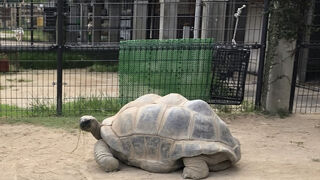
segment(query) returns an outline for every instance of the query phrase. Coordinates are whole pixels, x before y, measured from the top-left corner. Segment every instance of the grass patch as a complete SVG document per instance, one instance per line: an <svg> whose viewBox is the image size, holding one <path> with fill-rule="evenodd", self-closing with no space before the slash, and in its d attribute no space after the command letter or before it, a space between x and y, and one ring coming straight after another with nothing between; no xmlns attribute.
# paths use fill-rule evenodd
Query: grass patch
<svg viewBox="0 0 320 180"><path fill-rule="evenodd" d="M70 68L80 68L91 67L91 71L98 71L102 72L109 71L114 72L118 70L117 64L116 60L118 59L118 52L110 50L111 51L71 51L65 50L63 54L63 68L67 69ZM30 51L8 52L0 55L7 57L10 63L10 66L14 65L18 67L17 70L24 69L57 69L57 54L56 50L50 50L46 51ZM97 64L97 61L102 62ZM99 65L101 65L107 66L105 67ZM95 66L93 65L98 64Z"/></svg>
<svg viewBox="0 0 320 180"><path fill-rule="evenodd" d="M48 33L49 32L45 32L42 30L33 30L33 38L35 42L48 42L52 40L53 40L52 34ZM31 30L24 30L24 35L22 40L25 41L31 41Z"/></svg>
<svg viewBox="0 0 320 180"><path fill-rule="evenodd" d="M89 114L95 116L100 122L104 119L113 115L117 113L121 107L118 99L112 98L98 98L89 98L88 99L80 98L76 101L63 104L63 117L56 117L56 109L54 105L51 105L42 101L35 101L31 104L31 108L22 108L15 106L11 106L3 104L0 105L0 123L4 123L15 124L24 123L44 126L48 127L63 128L79 128L79 119L81 116Z"/></svg>
<svg viewBox="0 0 320 180"><path fill-rule="evenodd" d="M3 29L5 30L0 30L0 34L1 33L13 34L16 33L8 29Z"/></svg>
<svg viewBox="0 0 320 180"><path fill-rule="evenodd" d="M118 66L117 64L105 65L99 64L95 64L87 68L89 72L118 72Z"/></svg>
<svg viewBox="0 0 320 180"><path fill-rule="evenodd" d="M75 129L79 128L79 122L80 116L57 117L54 116L50 117L18 117L9 117L3 118L5 117L0 117L0 125L1 123L10 124L30 124L43 126L48 127L58 128L71 129L69 128ZM108 116L96 116L96 117L100 122L105 118Z"/></svg>
<svg viewBox="0 0 320 180"><path fill-rule="evenodd" d="M108 98L93 97L89 98L79 98L75 101L66 103L63 106L63 116L82 115L88 114L93 115L98 115L98 116L102 114L105 115L110 115L114 114L119 111L122 106L118 98Z"/></svg>
<svg viewBox="0 0 320 180"><path fill-rule="evenodd" d="M48 42L53 41L53 37L52 33L44 32L43 30L39 29L34 29L33 32L33 38L34 42ZM2 30L1 33L4 33L9 35L11 36L5 37L0 38L0 39L7 40L17 41L15 34L15 32L11 30ZM22 40L23 41L31 41L31 30L28 30L24 29L24 34Z"/></svg>
<svg viewBox="0 0 320 180"><path fill-rule="evenodd" d="M241 106L241 111L244 112L254 112L256 111L255 106L255 104L251 101L247 101L245 100L241 103L240 108Z"/></svg>
<svg viewBox="0 0 320 180"><path fill-rule="evenodd" d="M18 107L16 106L12 106L4 104L0 104L0 117L15 117L19 116L19 117L23 116L27 116L28 114L28 113L27 109Z"/></svg>
<svg viewBox="0 0 320 180"><path fill-rule="evenodd" d="M121 106L119 99L115 98L105 98L94 97L90 98L78 98L76 101L64 103L62 107L62 116L80 116L88 114L98 116L110 116L114 114L120 110ZM36 99L31 103L29 108L21 108L16 106L12 106L4 104L0 104L0 117L43 117L47 116L48 117L52 117L56 116L56 106L47 102Z"/></svg>

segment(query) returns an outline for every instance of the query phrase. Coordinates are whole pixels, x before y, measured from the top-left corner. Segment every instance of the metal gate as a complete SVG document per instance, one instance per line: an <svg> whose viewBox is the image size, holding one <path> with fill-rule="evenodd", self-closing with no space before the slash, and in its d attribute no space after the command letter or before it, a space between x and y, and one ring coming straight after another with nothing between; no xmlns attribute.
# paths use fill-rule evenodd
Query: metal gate
<svg viewBox="0 0 320 180"><path fill-rule="evenodd" d="M305 21L308 28L307 31L300 35L298 43L299 48L297 52L295 60L294 75L293 79L295 79L292 84L290 104L290 112L309 113L320 113L320 55L319 51L320 47L320 37L319 33L320 19L320 1L316 0L313 0L309 2L311 4L306 16Z"/></svg>
<svg viewBox="0 0 320 180"><path fill-rule="evenodd" d="M257 84L261 84L266 32L266 16L264 12L267 7L267 1L235 0L226 1L210 0L190 0L170 1L148 0L82 0L58 0L36 1L31 0L22 2L0 2L1 24L0 40L1 58L1 97L1 107L0 112L2 116L43 116L59 114L68 115L78 115L86 113L112 113L117 111L121 105L119 101L119 81L118 70L119 42L126 40L200 38L213 38L218 44L231 45L236 21L234 14L240 8L246 5L239 18L238 27L235 40L238 46L247 48L250 52L250 57L245 85L244 101L241 105L229 106L235 110L244 110L254 107L259 100L261 90ZM184 72L190 74L194 73L191 69ZM201 73L201 68L196 71Z"/></svg>

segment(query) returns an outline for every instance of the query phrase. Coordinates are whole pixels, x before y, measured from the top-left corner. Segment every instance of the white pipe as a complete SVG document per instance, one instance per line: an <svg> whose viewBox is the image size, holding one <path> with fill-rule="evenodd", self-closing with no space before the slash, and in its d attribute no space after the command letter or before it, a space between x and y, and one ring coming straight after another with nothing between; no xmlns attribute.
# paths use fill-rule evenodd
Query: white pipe
<svg viewBox="0 0 320 180"><path fill-rule="evenodd" d="M246 5L241 6L243 7L237 9L237 11L234 15L234 16L236 19L236 23L233 36L232 43L232 44L236 45L235 37L236 35L238 24L240 14L241 16L242 10L242 9L246 7Z"/></svg>
<svg viewBox="0 0 320 180"><path fill-rule="evenodd" d="M200 21L201 15L201 1L203 0L196 0L195 14L194 29L194 39L199 38Z"/></svg>

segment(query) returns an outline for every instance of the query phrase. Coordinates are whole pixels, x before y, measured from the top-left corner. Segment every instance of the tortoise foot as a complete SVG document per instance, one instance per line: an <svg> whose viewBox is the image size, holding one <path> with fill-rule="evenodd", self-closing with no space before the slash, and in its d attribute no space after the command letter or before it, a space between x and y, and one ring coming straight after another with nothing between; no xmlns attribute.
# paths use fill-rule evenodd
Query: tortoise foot
<svg viewBox="0 0 320 180"><path fill-rule="evenodd" d="M196 156L198 157L183 158L183 162L185 166L185 167L183 170L183 172L182 177L186 179L199 179L206 178L209 174L209 169L206 162L205 161L201 156Z"/></svg>
<svg viewBox="0 0 320 180"><path fill-rule="evenodd" d="M95 145L94 152L95 159L96 161L104 171L109 172L115 171L119 170L119 162L116 158L115 159L111 153L109 148L106 143L102 140L98 140Z"/></svg>

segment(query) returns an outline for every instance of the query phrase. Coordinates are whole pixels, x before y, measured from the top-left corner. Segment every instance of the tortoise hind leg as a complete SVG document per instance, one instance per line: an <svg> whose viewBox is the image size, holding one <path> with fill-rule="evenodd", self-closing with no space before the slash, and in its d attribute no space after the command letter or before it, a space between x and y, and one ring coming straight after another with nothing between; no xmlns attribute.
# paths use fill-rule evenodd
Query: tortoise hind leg
<svg viewBox="0 0 320 180"><path fill-rule="evenodd" d="M210 171L218 171L223 170L229 168L232 164L228 157L223 153L217 153L213 155L204 155L203 157L207 163Z"/></svg>
<svg viewBox="0 0 320 180"><path fill-rule="evenodd" d="M119 161L115 158L113 156L107 144L101 139L97 141L94 147L94 156L97 163L102 167L104 171L109 172L114 171L119 169Z"/></svg>
<svg viewBox="0 0 320 180"><path fill-rule="evenodd" d="M182 173L183 178L198 179L206 178L209 174L209 169L204 157L200 156L195 156L197 157L189 157L183 158L183 162L185 166L183 170L183 175Z"/></svg>

